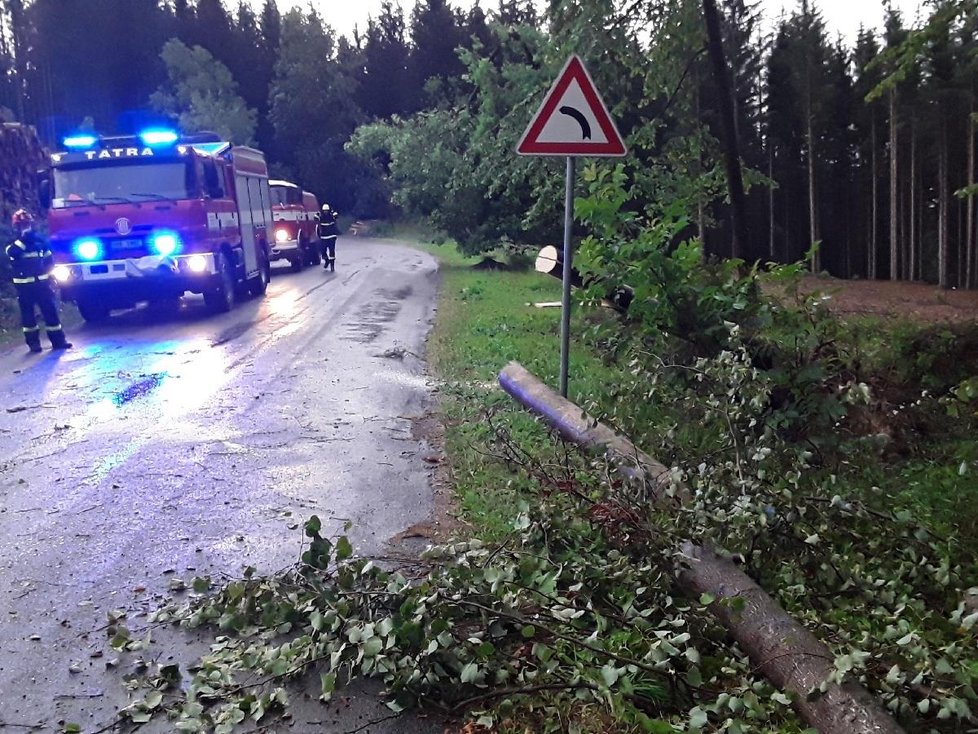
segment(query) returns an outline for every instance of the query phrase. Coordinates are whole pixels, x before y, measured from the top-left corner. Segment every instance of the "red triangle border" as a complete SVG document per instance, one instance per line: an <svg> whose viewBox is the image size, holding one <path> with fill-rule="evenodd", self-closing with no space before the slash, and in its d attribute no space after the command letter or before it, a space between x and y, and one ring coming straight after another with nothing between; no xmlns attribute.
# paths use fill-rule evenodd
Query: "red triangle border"
<svg viewBox="0 0 978 734"><path fill-rule="evenodd" d="M515 151L520 155L543 156L576 156L619 157L627 155L627 149L581 59L576 55L572 55L548 93L542 105L527 127ZM569 143L547 143L538 141L540 134L552 116L560 100L570 84L576 79L607 141L602 143L592 143L585 141Z"/></svg>

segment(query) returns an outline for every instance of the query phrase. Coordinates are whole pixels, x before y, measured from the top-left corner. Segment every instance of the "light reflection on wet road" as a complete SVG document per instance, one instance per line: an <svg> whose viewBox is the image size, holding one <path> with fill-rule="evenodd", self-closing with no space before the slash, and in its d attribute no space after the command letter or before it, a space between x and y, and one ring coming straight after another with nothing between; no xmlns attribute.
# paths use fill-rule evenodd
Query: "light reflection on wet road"
<svg viewBox="0 0 978 734"><path fill-rule="evenodd" d="M437 270L430 256L402 247L353 239L340 241L341 266L335 276L313 268L298 274L276 269L267 297L243 302L227 315L208 315L199 297L188 297L174 313L137 309L71 332L74 350L29 357L19 344L0 352L0 669L0 732L14 725L43 725L42 731L59 731L59 721L76 721L88 732L107 723L126 699L119 674L106 674L104 660L111 655L100 628L109 609L130 608L134 625L165 596L171 576L236 574L247 564L269 572L294 562L302 539L296 525L315 512L336 530L348 519L354 521L353 538L365 552L380 552L397 532L428 518L433 508L424 445L410 439L410 417L424 414L430 391L420 360L433 311ZM343 713L316 711L317 731L343 731L375 710L375 702L361 699ZM393 723L387 731L425 730L402 721ZM301 712L292 731L304 731Z"/></svg>

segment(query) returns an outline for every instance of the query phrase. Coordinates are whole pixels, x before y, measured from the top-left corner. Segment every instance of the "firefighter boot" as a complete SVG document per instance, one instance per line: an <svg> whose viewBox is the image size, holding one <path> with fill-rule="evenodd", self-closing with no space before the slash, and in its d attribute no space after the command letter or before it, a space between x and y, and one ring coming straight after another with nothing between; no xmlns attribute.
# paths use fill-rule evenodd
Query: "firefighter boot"
<svg viewBox="0 0 978 734"><path fill-rule="evenodd" d="M62 328L58 328L56 329L49 329L47 333L52 345L52 349L57 350L64 350L72 348L72 343L68 342Z"/></svg>
<svg viewBox="0 0 978 734"><path fill-rule="evenodd" d="M38 353L42 351L40 340L40 333L38 329L24 332L25 340L30 352L34 353Z"/></svg>

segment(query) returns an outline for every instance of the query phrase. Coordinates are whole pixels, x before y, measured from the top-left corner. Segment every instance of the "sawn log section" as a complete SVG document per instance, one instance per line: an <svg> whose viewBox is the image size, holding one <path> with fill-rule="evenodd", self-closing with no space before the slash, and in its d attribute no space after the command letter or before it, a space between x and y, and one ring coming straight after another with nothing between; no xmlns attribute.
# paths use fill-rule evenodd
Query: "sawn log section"
<svg viewBox="0 0 978 734"><path fill-rule="evenodd" d="M897 733L904 731L870 693L857 683L831 684L823 695L808 697L833 671L834 654L788 614L738 566L709 549L687 542L681 547L686 560L676 572L680 586L693 599L706 592L716 599L709 608L765 676L775 685L790 695L796 710L807 723L825 734ZM668 470L611 429L585 414L581 408L558 394L517 363L510 363L499 375L500 386L520 403L538 415L565 439L608 457L628 475L644 479L658 506L685 499L681 493L676 501L666 497L665 490L669 487ZM729 604L736 597L744 603Z"/></svg>

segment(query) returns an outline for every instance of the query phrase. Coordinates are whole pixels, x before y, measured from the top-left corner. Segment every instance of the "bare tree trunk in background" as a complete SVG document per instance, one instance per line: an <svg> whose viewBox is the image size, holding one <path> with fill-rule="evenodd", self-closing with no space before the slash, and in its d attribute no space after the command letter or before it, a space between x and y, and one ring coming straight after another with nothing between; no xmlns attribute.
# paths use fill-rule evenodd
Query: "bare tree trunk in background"
<svg viewBox="0 0 978 734"><path fill-rule="evenodd" d="M725 156L734 236L731 250L732 258L744 257L747 253L749 242L746 200L744 188L735 113L735 105L732 82L728 65L724 55L719 14L714 0L701 0L707 29L708 46L718 90L724 139Z"/></svg>
<svg viewBox="0 0 978 734"><path fill-rule="evenodd" d="M910 135L910 255L907 269L909 273L908 280L917 280L917 251L918 247L917 228L917 129L911 122Z"/></svg>
<svg viewBox="0 0 978 734"><path fill-rule="evenodd" d="M816 209L815 171L813 129L811 115L809 112L807 126L808 170L810 243L813 247L818 239L818 233ZM820 253L816 248L811 260L811 268L813 273L819 272L821 258Z"/></svg>
<svg viewBox="0 0 978 734"><path fill-rule="evenodd" d="M938 169L938 194L939 198L938 213L938 281L941 288L949 288L948 265L948 231L949 209L949 193L947 143L947 129L943 114L941 114Z"/></svg>
<svg viewBox="0 0 978 734"><path fill-rule="evenodd" d="M8 0L6 4L10 20L10 37L13 56L14 87L15 91L17 120L21 122L25 121L25 110L24 103L26 95L26 52L27 44L24 36L25 32L24 5L23 0Z"/></svg>
<svg viewBox="0 0 978 734"><path fill-rule="evenodd" d="M877 141L876 122L874 114L871 129L871 197L872 201L871 208L871 234L868 248L867 267L867 277L872 280L877 278L877 267L876 258L878 231L878 208Z"/></svg>
<svg viewBox="0 0 978 734"><path fill-rule="evenodd" d="M964 288L971 288L971 273L974 268L975 236L975 194L969 194L968 199L965 205L966 213L964 248L966 255L967 262L965 266ZM968 116L968 189L974 188L975 183L975 104L974 95L971 99L971 112Z"/></svg>
<svg viewBox="0 0 978 734"><path fill-rule="evenodd" d="M768 177L770 182L768 195L769 215L769 257L773 262L775 259L775 207L774 188L773 183L774 179L773 174L773 156L774 158L773 146L769 139L768 144Z"/></svg>
<svg viewBox="0 0 978 734"><path fill-rule="evenodd" d="M891 88L889 95L889 111L890 117L889 126L890 168L890 251L890 280L895 281L899 279L899 237L898 160L899 152L896 107L896 91Z"/></svg>

